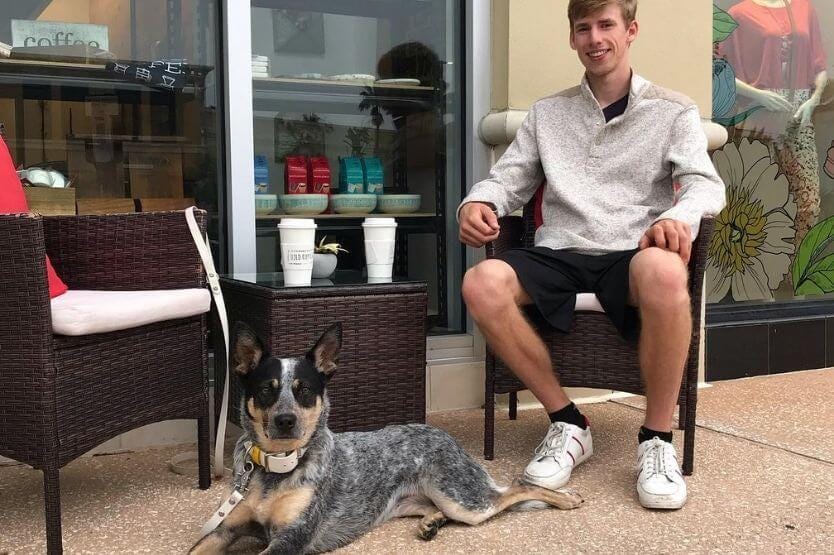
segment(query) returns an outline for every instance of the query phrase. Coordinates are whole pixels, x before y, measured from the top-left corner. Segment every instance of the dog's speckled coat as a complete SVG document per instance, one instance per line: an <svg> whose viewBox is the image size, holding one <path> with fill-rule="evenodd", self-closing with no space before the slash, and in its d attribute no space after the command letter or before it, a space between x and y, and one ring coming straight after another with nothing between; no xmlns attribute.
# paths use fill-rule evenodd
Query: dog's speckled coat
<svg viewBox="0 0 834 555"><path fill-rule="evenodd" d="M329 408L325 385L336 367L341 341L341 328L337 323L328 329L305 358L280 359L269 356L251 330L239 328L234 353L245 390L241 419L245 432L235 447L235 473L242 470L247 458L245 442L252 441L268 453L306 449L296 469L286 474L270 473L256 466L245 499L231 511L222 524L192 547L192 553L220 553L241 535L257 535L269 543L264 553L319 553L347 544L388 519L403 516L423 516L418 533L425 539L431 539L448 519L475 525L512 506L550 505L565 509L577 507L582 501L578 495L567 492L556 492L518 483L508 488L497 486L487 472L446 433L430 426L418 424L390 426L378 431L334 434L327 427Z"/></svg>

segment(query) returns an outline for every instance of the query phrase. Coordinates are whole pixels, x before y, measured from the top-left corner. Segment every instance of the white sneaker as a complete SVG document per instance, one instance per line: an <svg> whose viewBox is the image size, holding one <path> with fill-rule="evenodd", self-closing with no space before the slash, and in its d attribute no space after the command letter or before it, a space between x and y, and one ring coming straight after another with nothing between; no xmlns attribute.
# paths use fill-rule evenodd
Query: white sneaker
<svg viewBox="0 0 834 555"><path fill-rule="evenodd" d="M593 443L589 425L584 429L574 425L563 422L554 422L550 426L545 437L536 449L534 457L524 470L523 480L528 483L555 490L566 485L575 466L581 463L591 456L593 452Z"/></svg>
<svg viewBox="0 0 834 555"><path fill-rule="evenodd" d="M643 507L653 509L679 509L684 505L687 499L687 488L678 464L676 453L674 445L655 437L639 444L637 468L639 472L637 480L637 489L640 503Z"/></svg>

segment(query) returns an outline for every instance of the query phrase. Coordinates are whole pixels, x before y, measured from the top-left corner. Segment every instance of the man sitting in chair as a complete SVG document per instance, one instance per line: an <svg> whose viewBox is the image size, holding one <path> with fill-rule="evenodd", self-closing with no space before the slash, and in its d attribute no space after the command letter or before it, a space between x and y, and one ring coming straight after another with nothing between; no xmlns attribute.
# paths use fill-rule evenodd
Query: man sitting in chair
<svg viewBox="0 0 834 555"><path fill-rule="evenodd" d="M711 164L697 106L685 96L654 85L631 71L628 48L638 35L637 0L569 0L570 43L586 71L580 85L535 102L509 148L484 180L475 185L458 210L461 242L476 248L499 237L498 219L527 204L544 180L541 208L543 222L536 232L534 248L511 250L468 270L461 290L469 311L496 355L506 363L546 409L552 423L524 473L525 481L553 489L566 485L573 468L593 454L589 423L560 387L547 348L519 308L532 303L554 328L568 332L578 292L592 292L623 337L639 340L640 364L646 388L646 414L638 435L638 496L643 507L673 509L683 507L687 496L672 440L671 424L691 336L692 321L687 283L687 264L702 215L719 213L725 203L724 185Z"/></svg>

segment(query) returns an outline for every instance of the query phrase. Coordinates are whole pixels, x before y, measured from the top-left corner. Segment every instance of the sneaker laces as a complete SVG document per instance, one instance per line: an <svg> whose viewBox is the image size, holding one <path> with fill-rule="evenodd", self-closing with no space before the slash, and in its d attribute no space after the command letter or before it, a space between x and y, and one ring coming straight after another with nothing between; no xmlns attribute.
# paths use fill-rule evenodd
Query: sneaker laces
<svg viewBox="0 0 834 555"><path fill-rule="evenodd" d="M672 445L656 437L648 441L650 442L643 454L642 468L644 471L647 479L655 475L660 475L666 478L670 481L673 481L673 472L678 471L676 459Z"/></svg>
<svg viewBox="0 0 834 555"><path fill-rule="evenodd" d="M563 422L555 422L550 427L546 436L535 450L535 454L540 457L551 457L558 459L564 454L565 444L567 437L567 431Z"/></svg>

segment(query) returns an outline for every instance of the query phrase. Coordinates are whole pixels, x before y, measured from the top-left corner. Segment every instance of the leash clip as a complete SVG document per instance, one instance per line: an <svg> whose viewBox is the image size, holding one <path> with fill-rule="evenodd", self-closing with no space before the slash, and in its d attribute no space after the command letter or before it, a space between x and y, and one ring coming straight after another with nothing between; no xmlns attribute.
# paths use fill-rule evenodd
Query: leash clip
<svg viewBox="0 0 834 555"><path fill-rule="evenodd" d="M251 478L251 475L254 470L254 464L251 459L246 461L242 470L237 473L238 478L235 480L234 487L235 490L241 492L242 494L248 491L249 489L248 485Z"/></svg>

